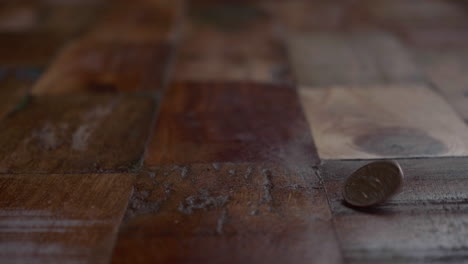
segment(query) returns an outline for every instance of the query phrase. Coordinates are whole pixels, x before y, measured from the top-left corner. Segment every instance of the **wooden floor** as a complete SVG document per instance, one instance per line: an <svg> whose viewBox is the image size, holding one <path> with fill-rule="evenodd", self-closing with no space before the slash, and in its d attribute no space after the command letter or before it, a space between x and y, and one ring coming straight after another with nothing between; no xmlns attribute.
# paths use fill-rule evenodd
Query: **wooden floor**
<svg viewBox="0 0 468 264"><path fill-rule="evenodd" d="M460 0L296 0L285 1L171 0L46 0L0 1L0 264L38 263L298 263L467 263L468 257L468 3ZM361 166L375 159L397 159L406 174L402 192L378 208L356 211L343 204L341 194L344 179Z"/></svg>

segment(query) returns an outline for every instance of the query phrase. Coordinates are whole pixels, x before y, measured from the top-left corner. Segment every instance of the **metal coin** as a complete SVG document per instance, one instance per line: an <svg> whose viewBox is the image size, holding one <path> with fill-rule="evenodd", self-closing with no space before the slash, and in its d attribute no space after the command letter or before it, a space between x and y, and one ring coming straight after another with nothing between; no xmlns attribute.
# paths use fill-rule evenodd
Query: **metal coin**
<svg viewBox="0 0 468 264"><path fill-rule="evenodd" d="M403 173L399 163L392 161L378 161L366 165L358 169L350 176L349 176L344 185L343 196L346 202L351 205L358 207L367 207L376 205L386 200L397 192L403 181Z"/></svg>

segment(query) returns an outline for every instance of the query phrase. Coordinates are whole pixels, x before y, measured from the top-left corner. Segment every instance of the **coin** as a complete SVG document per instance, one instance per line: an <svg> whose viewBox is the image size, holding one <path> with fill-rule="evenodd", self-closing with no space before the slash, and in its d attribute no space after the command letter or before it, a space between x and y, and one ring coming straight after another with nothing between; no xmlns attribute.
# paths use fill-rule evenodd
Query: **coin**
<svg viewBox="0 0 468 264"><path fill-rule="evenodd" d="M403 181L403 173L399 164L394 161L377 161L364 166L355 171L352 175L348 177L345 183L343 193L344 200L350 205L358 207L369 207L381 203L389 198L397 192Z"/></svg>

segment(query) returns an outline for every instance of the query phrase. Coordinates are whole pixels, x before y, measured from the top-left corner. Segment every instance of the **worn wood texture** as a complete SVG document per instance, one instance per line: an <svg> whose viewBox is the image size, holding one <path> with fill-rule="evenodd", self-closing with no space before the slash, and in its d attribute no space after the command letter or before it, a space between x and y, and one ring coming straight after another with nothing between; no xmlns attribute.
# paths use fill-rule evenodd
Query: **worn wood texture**
<svg viewBox="0 0 468 264"><path fill-rule="evenodd" d="M404 159L398 160L405 174L405 179L401 192L377 208L357 211L346 206L343 202L341 194L344 179L354 171L370 161L325 161L320 167L319 173L324 181L333 214L338 236L346 259L352 263L461 263L468 257L466 237L467 233L468 209L466 202L468 194L465 189L468 179L466 172L468 165L466 158L439 158L435 159Z"/></svg>
<svg viewBox="0 0 468 264"><path fill-rule="evenodd" d="M264 84L227 82L220 83L176 83L170 87L161 106L155 130L152 137L145 162L147 166L176 163L183 164L201 162L259 162L263 161L278 162L294 167L303 164L316 164L318 160L314 145L296 91L287 87Z"/></svg>
<svg viewBox="0 0 468 264"><path fill-rule="evenodd" d="M129 198L134 175L115 174L111 175L102 174L98 175L0 175L0 262L4 264L23 263L109 263L115 238Z"/></svg>
<svg viewBox="0 0 468 264"><path fill-rule="evenodd" d="M380 32L359 32L357 33L310 33L292 34L287 40L293 68L296 75L298 85L302 87L311 87L331 85L363 85L386 84L391 83L395 84L421 81L422 79L419 71L413 62L407 50L392 35Z"/></svg>
<svg viewBox="0 0 468 264"><path fill-rule="evenodd" d="M161 166L139 176L126 215L126 220L121 229L114 252L113 263L175 263L213 262L220 263L340 263L340 255L335 251L337 246L330 220L330 215L325 194L312 170L296 172L278 166L265 164L250 164L215 163L211 164L176 165Z"/></svg>
<svg viewBox="0 0 468 264"><path fill-rule="evenodd" d="M286 51L273 17L259 5L252 2L243 2L223 1L215 2L191 1L184 23L184 34L182 38L174 73L174 79L181 81L254 81L272 83L292 83Z"/></svg>
<svg viewBox="0 0 468 264"><path fill-rule="evenodd" d="M301 89L300 94L307 118L310 124L319 155L322 159L367 159L371 158L412 157L461 156L468 154L467 137L467 128L465 124L443 98L425 86L419 85L410 86L377 86L366 89L359 87L330 87L326 89Z"/></svg>
<svg viewBox="0 0 468 264"><path fill-rule="evenodd" d="M468 119L468 78L467 74L468 68L468 50L464 51L456 50L443 52L430 50L428 51L418 51L415 56L420 64L428 79L434 84L436 88L458 112L466 122Z"/></svg>
<svg viewBox="0 0 468 264"><path fill-rule="evenodd" d="M32 90L32 94L58 94L84 92L120 92L153 91L161 90L166 75L171 49L168 45L162 44L157 45L148 44L125 43L106 41L99 41L85 38L72 43L63 49L48 70L34 86Z"/></svg>
<svg viewBox="0 0 468 264"><path fill-rule="evenodd" d="M13 115L8 116L0 124L0 173L30 173L39 172L43 173L64 172L68 173L75 172L125 171L134 169L138 167L144 148L152 121L154 105L152 99L140 97L104 96L76 96L70 97L62 96L34 97Z"/></svg>

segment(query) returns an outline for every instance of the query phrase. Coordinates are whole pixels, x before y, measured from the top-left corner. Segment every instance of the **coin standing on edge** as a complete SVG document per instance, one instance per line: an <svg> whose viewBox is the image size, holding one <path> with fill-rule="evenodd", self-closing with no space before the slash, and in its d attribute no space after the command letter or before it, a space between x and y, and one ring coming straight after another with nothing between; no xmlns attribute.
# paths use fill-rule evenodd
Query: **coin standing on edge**
<svg viewBox="0 0 468 264"><path fill-rule="evenodd" d="M399 164L394 161L377 161L368 164L355 171L352 175L348 177L345 183L343 193L344 200L350 205L358 207L368 207L376 205L386 200L396 193L403 182L403 172Z"/></svg>

